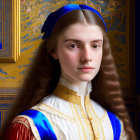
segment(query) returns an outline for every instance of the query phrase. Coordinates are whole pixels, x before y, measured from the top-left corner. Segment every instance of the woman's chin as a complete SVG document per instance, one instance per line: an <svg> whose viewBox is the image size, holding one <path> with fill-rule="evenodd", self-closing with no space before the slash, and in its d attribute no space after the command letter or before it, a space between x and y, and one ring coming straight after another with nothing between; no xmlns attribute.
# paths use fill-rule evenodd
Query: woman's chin
<svg viewBox="0 0 140 140"><path fill-rule="evenodd" d="M88 76L84 77L79 77L78 80L82 82L88 82L92 80L94 78L90 76L91 77L86 77Z"/></svg>

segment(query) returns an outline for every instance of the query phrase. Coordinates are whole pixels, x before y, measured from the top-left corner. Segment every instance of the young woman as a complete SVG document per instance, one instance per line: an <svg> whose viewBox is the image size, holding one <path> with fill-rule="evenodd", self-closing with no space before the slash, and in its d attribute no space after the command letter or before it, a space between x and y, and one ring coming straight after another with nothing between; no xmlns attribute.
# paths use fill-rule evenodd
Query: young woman
<svg viewBox="0 0 140 140"><path fill-rule="evenodd" d="M69 4L50 14L44 24L42 30L43 34L43 39L36 56L26 77L22 88L21 93L9 115L5 123L2 132L4 140L13 140L18 139L27 140L27 139L31 140L35 139L40 140L98 140L135 140L135 135L131 127L128 114L122 99L120 85L113 59L109 42L106 34L107 30L106 25L101 15L94 9L85 5Z"/></svg>

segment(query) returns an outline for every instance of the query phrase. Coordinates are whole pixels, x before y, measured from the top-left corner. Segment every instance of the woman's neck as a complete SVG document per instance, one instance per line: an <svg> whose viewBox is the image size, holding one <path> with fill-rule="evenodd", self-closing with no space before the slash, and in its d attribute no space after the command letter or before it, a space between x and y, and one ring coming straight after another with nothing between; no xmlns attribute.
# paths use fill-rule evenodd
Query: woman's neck
<svg viewBox="0 0 140 140"><path fill-rule="evenodd" d="M61 76L60 75L59 83L67 87L72 90L76 91L78 96L84 97L85 96L89 94L91 90L91 82L74 82L67 80Z"/></svg>

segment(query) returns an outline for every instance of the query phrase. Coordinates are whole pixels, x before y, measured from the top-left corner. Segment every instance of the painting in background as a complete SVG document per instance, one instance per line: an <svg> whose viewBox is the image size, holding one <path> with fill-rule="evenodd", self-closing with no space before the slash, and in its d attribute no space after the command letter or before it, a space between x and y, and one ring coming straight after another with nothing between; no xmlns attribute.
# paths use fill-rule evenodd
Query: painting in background
<svg viewBox="0 0 140 140"><path fill-rule="evenodd" d="M10 0L8 1L4 0L0 0L0 62L15 62L17 61L20 54L20 0Z"/></svg>

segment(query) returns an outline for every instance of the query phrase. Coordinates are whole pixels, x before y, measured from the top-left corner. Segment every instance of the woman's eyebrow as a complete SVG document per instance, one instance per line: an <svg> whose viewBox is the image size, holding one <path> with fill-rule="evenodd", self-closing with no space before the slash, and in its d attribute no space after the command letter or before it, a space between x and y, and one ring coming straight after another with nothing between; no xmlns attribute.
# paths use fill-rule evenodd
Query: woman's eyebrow
<svg viewBox="0 0 140 140"><path fill-rule="evenodd" d="M82 42L82 41L75 39L65 39L64 42L70 41L81 42Z"/></svg>
<svg viewBox="0 0 140 140"><path fill-rule="evenodd" d="M77 42L82 43L83 41L75 39L65 39L64 42L70 41L74 41ZM96 39L91 41L92 42L101 42L102 44L103 40L101 39Z"/></svg>
<svg viewBox="0 0 140 140"><path fill-rule="evenodd" d="M102 44L103 40L99 39L96 39L98 40L94 40L90 42L101 42Z"/></svg>

